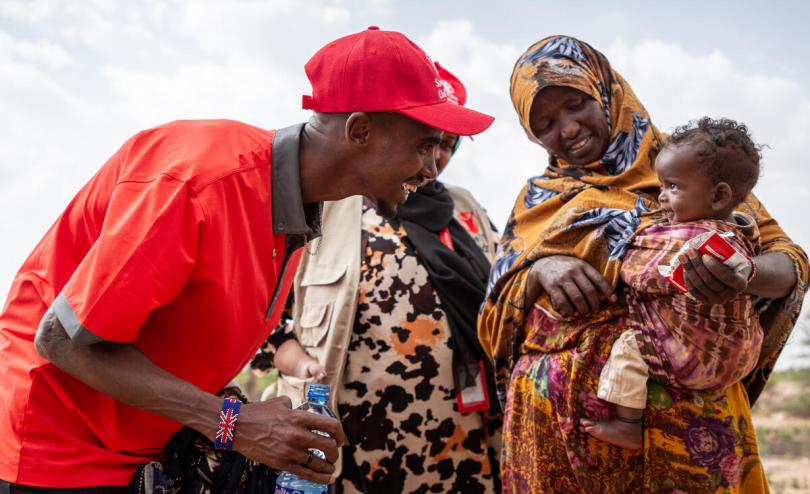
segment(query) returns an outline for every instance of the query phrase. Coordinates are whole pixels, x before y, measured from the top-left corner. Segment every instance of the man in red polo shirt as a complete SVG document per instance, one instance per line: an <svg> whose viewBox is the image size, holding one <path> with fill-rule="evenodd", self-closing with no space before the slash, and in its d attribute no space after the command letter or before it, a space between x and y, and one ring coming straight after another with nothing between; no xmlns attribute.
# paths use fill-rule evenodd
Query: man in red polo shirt
<svg viewBox="0 0 810 494"><path fill-rule="evenodd" d="M305 66L314 91L303 103L315 112L310 122L271 132L234 121L177 121L139 133L126 142L74 198L19 270L0 318L0 492L46 492L59 489L121 492L139 465L162 457L165 444L183 425L197 431L225 450L231 448L254 460L320 482L328 482L343 436L338 421L291 408L287 399L241 405L215 396L243 367L276 325L304 244L318 235L321 202L363 193L389 216L419 184L436 176L433 151L442 131L466 136L486 130L492 118L446 101L432 62L416 45L399 33L371 29L326 44ZM326 460L312 456L308 448L324 450ZM312 433L312 429L330 433L331 439Z"/></svg>

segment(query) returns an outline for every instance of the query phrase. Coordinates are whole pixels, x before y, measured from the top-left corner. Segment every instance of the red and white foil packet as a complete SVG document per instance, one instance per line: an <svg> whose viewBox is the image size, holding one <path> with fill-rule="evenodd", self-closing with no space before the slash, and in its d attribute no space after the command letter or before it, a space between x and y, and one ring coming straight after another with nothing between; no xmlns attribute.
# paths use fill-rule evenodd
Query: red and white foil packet
<svg viewBox="0 0 810 494"><path fill-rule="evenodd" d="M729 232L720 233L712 230L696 236L687 241L684 245L673 257L668 265L658 265L658 272L682 293L688 293L684 278L684 269L679 260L679 256L691 249L696 249L702 253L713 257L750 280L753 269L753 260L733 247L726 239L735 237L733 233Z"/></svg>

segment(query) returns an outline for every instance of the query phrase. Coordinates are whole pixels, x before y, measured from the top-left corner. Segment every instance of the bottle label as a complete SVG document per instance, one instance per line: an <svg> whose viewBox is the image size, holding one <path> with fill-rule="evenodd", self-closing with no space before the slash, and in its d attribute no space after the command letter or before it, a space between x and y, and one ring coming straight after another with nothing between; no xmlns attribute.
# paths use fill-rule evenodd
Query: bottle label
<svg viewBox="0 0 810 494"><path fill-rule="evenodd" d="M319 490L302 490L276 485L274 493L277 494L323 494L327 492L326 488Z"/></svg>

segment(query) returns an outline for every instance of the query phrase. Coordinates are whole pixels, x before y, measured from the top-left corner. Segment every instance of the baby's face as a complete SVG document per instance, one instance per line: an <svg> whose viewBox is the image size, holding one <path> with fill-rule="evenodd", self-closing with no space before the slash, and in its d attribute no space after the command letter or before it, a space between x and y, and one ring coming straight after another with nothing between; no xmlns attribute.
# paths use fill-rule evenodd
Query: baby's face
<svg viewBox="0 0 810 494"><path fill-rule="evenodd" d="M655 162L655 170L661 184L661 192L659 196L659 201L670 222L675 223L693 221L703 219L715 219L716 212L712 207L712 201L714 193L714 184L706 172L700 165L696 147L688 144L678 146L667 146L660 153Z"/></svg>

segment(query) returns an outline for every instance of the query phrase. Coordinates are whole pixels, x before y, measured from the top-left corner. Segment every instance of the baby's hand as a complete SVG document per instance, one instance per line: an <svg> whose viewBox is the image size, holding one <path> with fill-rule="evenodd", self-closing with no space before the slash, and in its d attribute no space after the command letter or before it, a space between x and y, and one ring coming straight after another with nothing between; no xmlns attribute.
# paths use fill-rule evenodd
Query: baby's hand
<svg viewBox="0 0 810 494"><path fill-rule="evenodd" d="M324 379L327 375L322 365L316 360L310 357L299 363L296 376L302 379L306 379L318 382Z"/></svg>

